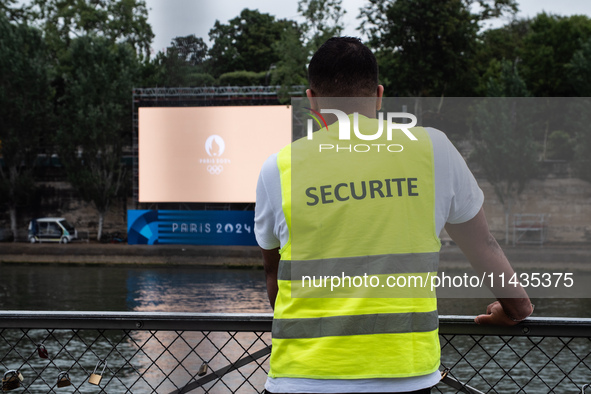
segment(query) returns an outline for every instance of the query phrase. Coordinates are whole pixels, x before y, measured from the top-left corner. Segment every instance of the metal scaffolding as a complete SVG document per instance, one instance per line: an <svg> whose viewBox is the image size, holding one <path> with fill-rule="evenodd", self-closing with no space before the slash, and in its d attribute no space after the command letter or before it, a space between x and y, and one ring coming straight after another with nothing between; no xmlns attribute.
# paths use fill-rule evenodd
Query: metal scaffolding
<svg viewBox="0 0 591 394"><path fill-rule="evenodd" d="M239 97L256 100L260 96L269 96L278 97L282 92L282 86L216 86L206 87L187 87L169 88L165 87L143 88L137 88L133 90L134 99L144 99L157 98L168 99L181 97L186 98L218 98ZM290 96L299 96L303 95L305 88L304 84L291 87L288 91L284 93ZM256 105L255 102L250 105Z"/></svg>

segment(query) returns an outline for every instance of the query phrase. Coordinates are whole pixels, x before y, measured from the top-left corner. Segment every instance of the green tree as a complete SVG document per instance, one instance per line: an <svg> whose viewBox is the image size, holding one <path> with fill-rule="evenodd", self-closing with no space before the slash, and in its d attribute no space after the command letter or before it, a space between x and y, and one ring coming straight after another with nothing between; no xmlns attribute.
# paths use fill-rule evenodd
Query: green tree
<svg viewBox="0 0 591 394"><path fill-rule="evenodd" d="M48 75L50 65L41 32L26 25L12 25L4 15L0 13L0 87L0 152L4 165L0 165L0 202L7 205L10 217L11 229L15 241L17 237L17 208L26 202L34 187L33 168L34 162L48 132L45 126L48 122L51 111L51 90Z"/></svg>
<svg viewBox="0 0 591 394"><path fill-rule="evenodd" d="M476 96L486 96L488 84L491 78L496 79L500 78L502 69L501 64L503 60L518 63L523 56L523 49L525 37L530 33L530 19L514 19L507 24L499 28L485 30L479 34L477 50L475 60L475 67L479 76L475 91Z"/></svg>
<svg viewBox="0 0 591 394"><path fill-rule="evenodd" d="M549 134L548 139L548 151L547 158L551 160L572 160L574 153L574 145L572 140L570 136L567 132L560 130L554 130Z"/></svg>
<svg viewBox="0 0 591 394"><path fill-rule="evenodd" d="M475 1L469 0L371 0L361 11L362 31L369 36L370 43L377 51L387 95L415 96L413 97L464 94L474 85L466 77L472 78L473 59L476 49L477 35L482 23L489 18L516 12L517 6L514 0Z"/></svg>
<svg viewBox="0 0 591 394"><path fill-rule="evenodd" d="M16 5L20 3L16 0L0 0L0 14L4 15L8 20L15 22L23 22L27 18L29 13L27 5L20 4L20 6Z"/></svg>
<svg viewBox="0 0 591 394"><path fill-rule="evenodd" d="M525 38L531 31L530 27L531 19L514 19L500 28L483 30L478 37L481 44L482 53L480 55L486 59L485 63L492 59L496 59L500 60L505 59L512 61L522 57L522 54Z"/></svg>
<svg viewBox="0 0 591 394"><path fill-rule="evenodd" d="M197 66L203 64L206 59L208 49L207 45L202 38L198 38L194 35L188 35L190 36L178 37L173 38L171 43L173 48L175 48L178 57L187 63L192 66Z"/></svg>
<svg viewBox="0 0 591 394"><path fill-rule="evenodd" d="M509 60L504 60L500 62L500 70L499 74L496 78L492 77L489 80L487 84L487 97L530 97L531 95L523 79L519 74L515 63Z"/></svg>
<svg viewBox="0 0 591 394"><path fill-rule="evenodd" d="M570 107L572 115L567 118L567 122L572 123L571 127L574 131L575 151L573 166L578 177L591 183L591 159L589 153L591 150L591 130L588 125L591 124L591 89L591 38L590 38L582 44L580 50L576 51L571 60L567 65L568 78L577 95L583 97Z"/></svg>
<svg viewBox="0 0 591 394"><path fill-rule="evenodd" d="M298 12L306 20L300 24L295 23L288 25L281 34L281 38L273 44L273 48L280 57L274 68L271 81L271 85L280 85L279 98L280 102L289 102L294 86L307 84L307 70L306 66L314 52L330 37L340 36L343 29L342 18L346 11L342 9L342 0L299 0L298 5Z"/></svg>
<svg viewBox="0 0 591 394"><path fill-rule="evenodd" d="M191 71L191 67L183 58L179 56L177 49L173 47L168 47L165 53L160 51L150 63L151 69L151 81L150 85L155 86L160 86L175 87L188 86L189 75Z"/></svg>
<svg viewBox="0 0 591 394"><path fill-rule="evenodd" d="M579 124L575 129L575 134L574 138L575 142L575 148L574 161L573 165L577 176L581 179L591 182L591 158L589 154L591 150L591 131L589 128L589 124L591 124L591 100L586 96L581 103L577 103L578 109L584 112L579 112L576 114Z"/></svg>
<svg viewBox="0 0 591 394"><path fill-rule="evenodd" d="M523 191L528 181L536 175L538 167L536 150L533 135L533 131L536 126L531 104L521 98L530 95L513 64L505 59L502 63L502 70L499 79L489 79L488 92L489 97L476 106L472 125L475 149L470 159L481 168L503 206L505 215L505 242L508 243L509 216L517 198Z"/></svg>
<svg viewBox="0 0 591 394"><path fill-rule="evenodd" d="M258 73L250 71L235 71L222 74L218 79L218 84L221 86L250 86L263 85L266 77L267 73L263 71Z"/></svg>
<svg viewBox="0 0 591 394"><path fill-rule="evenodd" d="M564 17L543 13L536 16L530 24L531 32L524 39L523 55L519 65L521 74L532 94L537 97L565 97L577 95L576 89L569 83L567 69L567 65L585 41L591 38L591 19L586 16L578 15Z"/></svg>
<svg viewBox="0 0 591 394"><path fill-rule="evenodd" d="M277 20L272 16L255 10L243 9L239 16L230 20L227 24L223 24L216 20L214 26L209 33L210 39L213 43L209 53L210 60L209 65L211 74L217 77L225 73L235 71L249 71L258 72L267 71L281 59L272 44L280 40L283 31L295 22L284 20Z"/></svg>
<svg viewBox="0 0 591 394"><path fill-rule="evenodd" d="M195 34L183 37L175 37L165 52L159 52L149 66L152 70L152 85L167 86L197 86L212 85L216 82L214 77L205 72L207 57L207 46L203 39L195 37Z"/></svg>
<svg viewBox="0 0 591 394"><path fill-rule="evenodd" d="M53 49L67 47L73 38L91 34L104 37L114 43L124 42L130 44L136 51L146 59L150 58L150 46L154 36L152 29L148 22L148 10L144 0L32 0L33 17L41 22L44 32Z"/></svg>
<svg viewBox="0 0 591 394"><path fill-rule="evenodd" d="M578 96L585 97L591 96L591 37L581 43L581 48L574 53L569 63L565 65L568 80L570 83L570 87L575 90Z"/></svg>
<svg viewBox="0 0 591 394"><path fill-rule="evenodd" d="M131 120L129 115L131 111L131 93L138 74L138 62L131 46L127 44L115 44L103 37L85 36L73 40L70 47L62 61L64 68L65 91L59 102L58 112L60 119L56 142L59 149L60 158L71 182L80 193L81 197L94 205L98 212L98 229L97 240L101 239L105 214L121 188L125 173L121 160L122 146L130 143Z"/></svg>
<svg viewBox="0 0 591 394"><path fill-rule="evenodd" d="M275 49L280 57L272 74L271 81L271 85L281 86L278 93L280 102L288 103L291 98L292 87L298 85L305 85L307 82L307 71L306 66L308 62L308 51L302 40L302 34L298 26L290 26L282 32L280 40L273 44Z"/></svg>
<svg viewBox="0 0 591 394"><path fill-rule="evenodd" d="M298 5L298 13L305 18L305 22L301 26L304 36L305 45L310 55L316 51L325 41L334 36L340 36L344 28L342 23L342 19L346 12L342 7L342 0L299 0Z"/></svg>

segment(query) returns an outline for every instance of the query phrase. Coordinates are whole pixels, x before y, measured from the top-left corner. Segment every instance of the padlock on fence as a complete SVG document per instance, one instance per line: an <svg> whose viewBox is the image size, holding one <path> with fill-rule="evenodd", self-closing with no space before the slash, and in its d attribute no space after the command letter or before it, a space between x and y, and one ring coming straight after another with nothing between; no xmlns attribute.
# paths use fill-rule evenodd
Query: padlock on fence
<svg viewBox="0 0 591 394"><path fill-rule="evenodd" d="M207 362L203 362L198 371L198 376L203 376L207 373L208 367L208 366Z"/></svg>
<svg viewBox="0 0 591 394"><path fill-rule="evenodd" d="M25 379L20 372L16 370L8 370L4 375L2 381L2 391L7 391L15 389L21 387L21 382Z"/></svg>
<svg viewBox="0 0 591 394"><path fill-rule="evenodd" d="M64 371L63 371L58 374L57 387L59 388L66 387L71 385L71 382L68 373Z"/></svg>
<svg viewBox="0 0 591 394"><path fill-rule="evenodd" d="M106 360L99 360L92 374L91 374L88 382L95 385L100 385L101 380L105 370L107 366L107 364ZM103 364L103 368L100 374L97 374L97 370L101 364Z"/></svg>
<svg viewBox="0 0 591 394"><path fill-rule="evenodd" d="M49 355L47 350L43 344L38 344L37 347L38 354L40 358L47 359L49 358Z"/></svg>

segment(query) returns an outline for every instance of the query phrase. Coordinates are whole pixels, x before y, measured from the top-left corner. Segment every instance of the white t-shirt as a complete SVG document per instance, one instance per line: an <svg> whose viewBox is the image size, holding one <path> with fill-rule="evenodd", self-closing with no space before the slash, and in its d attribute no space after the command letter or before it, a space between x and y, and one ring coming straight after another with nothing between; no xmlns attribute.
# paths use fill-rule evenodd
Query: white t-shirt
<svg viewBox="0 0 591 394"><path fill-rule="evenodd" d="M483 204L484 196L463 158L444 133L432 128L426 128L433 144L435 189L435 211L436 231L439 235L446 223L458 224L472 219L479 211ZM417 390L433 386L440 380L440 373L436 371L431 374L418 377L383 379L330 379L268 378L265 387L268 391L276 393L304 392L315 393L382 392L400 392ZM282 207L280 176L277 164L277 155L275 154L266 160L261 170L258 182L255 212L255 236L260 247L268 250L282 247L288 242L289 233Z"/></svg>

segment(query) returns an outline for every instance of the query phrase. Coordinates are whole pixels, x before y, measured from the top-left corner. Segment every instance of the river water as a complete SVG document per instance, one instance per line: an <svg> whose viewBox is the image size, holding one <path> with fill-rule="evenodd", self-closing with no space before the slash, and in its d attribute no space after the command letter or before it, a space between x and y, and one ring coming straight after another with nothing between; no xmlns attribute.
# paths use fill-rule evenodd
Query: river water
<svg viewBox="0 0 591 394"><path fill-rule="evenodd" d="M155 312L251 313L271 312L267 298L263 270L192 267L166 267L150 268L125 266L2 264L0 268L0 310L98 311L132 311ZM536 307L535 316L555 317L591 317L591 299L587 298L544 298L534 300ZM440 298L439 303L439 313L445 315L474 315L483 313L490 299L473 298L453 299Z"/></svg>
<svg viewBox="0 0 591 394"><path fill-rule="evenodd" d="M183 312L224 313L252 313L271 312L267 298L263 270L192 267L153 267L69 265L0 264L0 310L101 311ZM84 340L83 332L75 345L72 341L70 352L84 354L80 361L84 366L74 365L66 360L57 360L54 365L62 370L69 368L78 392L95 392L96 386L85 383L98 358L87 352L87 346L93 339ZM591 317L591 300L587 298L579 299L545 299L534 300L536 307L535 316L578 317ZM475 315L483 312L491 299L474 298L452 299L443 298L438 301L440 315ZM29 379L35 379L34 384L28 387L28 392L46 393L49 387L40 380L44 372L35 377L35 368L47 368L45 360L34 357L27 366L22 367ZM454 369L455 376L462 379L471 379L474 371L454 359L459 353L446 347L443 358L458 363ZM131 333L118 351L131 357L137 350L133 343L125 345L129 341L144 343L149 332L139 331ZM12 330L2 334L3 341L0 345L0 358L8 351L10 342L20 343L21 330ZM164 355L156 360L157 367L167 371L175 368L176 357ZM473 338L454 343L460 351L473 352ZM471 356L471 362L487 365L491 361L486 354ZM153 383L165 379L151 368L144 376ZM109 350L108 334L93 344L94 348ZM588 369L571 374L574 381L586 383ZM501 362L505 358L515 357L514 350L497 353L495 360ZM193 371L199 368L201 360L190 361L184 360L183 365ZM576 353L589 354L588 340L574 349ZM19 357L0 359L5 369L12 363L21 363ZM260 388L264 382L264 374L257 373L251 379L256 380L255 386ZM58 354L60 346L52 346L51 338L46 344L51 354ZM197 343L202 340L186 332L183 337L191 343ZM137 375L117 376L123 382L133 382ZM163 385L156 392L170 392L175 386ZM537 388L533 392L544 392L548 388L531 384L528 388ZM529 364L539 362L543 366L547 359L536 356ZM185 383L189 377L182 375L171 377ZM158 346L152 350L146 345L145 350L156 354L161 351ZM164 332L157 334L163 338L172 335L172 342L175 334ZM139 368L150 368L151 362L146 360ZM521 379L527 379L529 369L520 373ZM240 393L257 392L246 386ZM241 384L243 377L235 376L236 384ZM530 353L527 347L517 351L524 354ZM499 392L512 392L514 387L509 388ZM224 366L228 360L222 360L218 367ZM214 388L213 393L228 391ZM144 388L134 392L151 392ZM567 363L577 358L569 357Z"/></svg>

